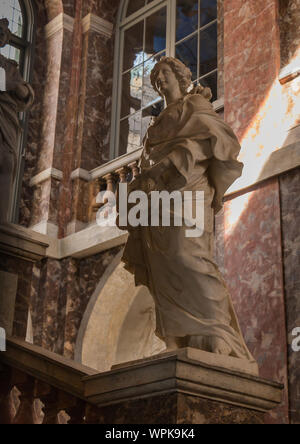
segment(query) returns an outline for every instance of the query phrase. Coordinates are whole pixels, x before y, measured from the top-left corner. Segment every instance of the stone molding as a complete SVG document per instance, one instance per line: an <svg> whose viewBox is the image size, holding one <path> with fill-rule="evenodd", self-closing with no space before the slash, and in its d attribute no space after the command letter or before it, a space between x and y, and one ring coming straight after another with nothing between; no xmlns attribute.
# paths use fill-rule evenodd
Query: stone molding
<svg viewBox="0 0 300 444"><path fill-rule="evenodd" d="M46 255L46 251L50 244L47 237L41 235L21 226L12 224L0 225L0 251L4 252L11 255L23 258L30 261L35 261L43 259Z"/></svg>
<svg viewBox="0 0 300 444"><path fill-rule="evenodd" d="M59 240L60 247L59 248L59 254L61 258L71 257L80 259L86 257L92 256L99 253L124 244L126 243L128 235L127 231L120 230L116 227L100 227L94 224L89 227L76 233L70 235L63 239ZM50 256L51 252L49 249L48 253Z"/></svg>
<svg viewBox="0 0 300 444"><path fill-rule="evenodd" d="M32 187L37 185L51 178L55 179L56 180L61 181L63 177L63 173L59 170L54 168L48 168L30 179L30 186Z"/></svg>
<svg viewBox="0 0 300 444"><path fill-rule="evenodd" d="M91 176L90 172L84 169L80 168L79 168L75 170L71 173L71 180L81 179L86 181L87 182L91 181Z"/></svg>
<svg viewBox="0 0 300 444"><path fill-rule="evenodd" d="M10 273L0 270L0 287L1 291L0 306L0 326L5 329L6 335L13 335L13 328L15 308L15 304L18 285L18 275L14 273Z"/></svg>
<svg viewBox="0 0 300 444"><path fill-rule="evenodd" d="M127 231L120 230L116 227L100 227L94 224L79 232L70 235L62 239L57 238L58 227L54 224L43 220L42 222L29 228L9 223L0 227L0 249L5 252L10 251L19 251L18 256L27 257L39 260L43 258L50 258L60 260L69 257L78 258L80 259L94 255L118 246L125 245L128 235Z"/></svg>
<svg viewBox="0 0 300 444"><path fill-rule="evenodd" d="M102 373L37 346L27 343L20 339L7 337L7 351L1 354L1 362L53 387L98 407L108 406L147 398L151 399L157 396L171 396L175 393L202 399L244 408L260 412L267 412L279 406L282 400L283 385L278 383L253 376L214 364L208 364L201 357L202 351L188 348L158 355L142 360L126 363L120 368ZM210 361L222 359L216 355L211 355Z"/></svg>
<svg viewBox="0 0 300 444"><path fill-rule="evenodd" d="M282 402L282 395L283 385L248 374L241 370L232 369L229 363L222 364L223 357L214 355L209 357L210 363L208 363L206 358L202 359L202 355L208 355L208 353L197 350L186 348L133 362L123 364L117 368L113 367L111 371L106 372L93 376L83 378L85 386L85 396L90 402L95 404L99 407L122 403L144 398L150 398L161 394L182 393L193 396L217 401L258 411L265 412L277 407ZM238 361L243 361L236 358L228 358L228 361L236 362L239 367Z"/></svg>
<svg viewBox="0 0 300 444"><path fill-rule="evenodd" d="M84 384L82 380L84 376L97 374L97 371L56 354L37 346L27 343L21 339L13 338L7 338L7 352L1 354L1 360L4 364L9 365L55 387L75 396L83 398L84 392Z"/></svg>
<svg viewBox="0 0 300 444"><path fill-rule="evenodd" d="M82 30L83 34L89 31L93 31L105 36L111 38L113 34L113 24L106 20L91 13L82 19ZM64 13L61 13L53 19L45 27L45 33L47 40L61 30L66 30L72 33L74 29L74 18Z"/></svg>
<svg viewBox="0 0 300 444"><path fill-rule="evenodd" d="M299 76L300 76L300 64L299 62L299 66L295 66L294 63L291 65L289 65L282 69L279 74L279 80L282 85L283 85L293 80Z"/></svg>
<svg viewBox="0 0 300 444"><path fill-rule="evenodd" d="M58 226L55 224L51 222L47 221L42 221L37 224L32 226L30 226L30 230L47 236L50 238L58 239Z"/></svg>
<svg viewBox="0 0 300 444"><path fill-rule="evenodd" d="M256 180L250 179L252 180L243 181L242 187L238 179L229 190L225 196L229 200L231 195L241 192L247 192L247 189L265 181L272 178L277 177L295 168L299 168L300 164L300 142L296 142L283 147L280 149L271 153L260 172L258 177ZM288 138L296 138L292 133L287 135ZM297 133L297 127L295 127L293 132Z"/></svg>
<svg viewBox="0 0 300 444"><path fill-rule="evenodd" d="M83 33L87 33L89 31L93 31L103 35L107 37L111 38L113 33L113 24L102 18L95 15L91 13L90 12L87 16L82 19L82 29Z"/></svg>
<svg viewBox="0 0 300 444"><path fill-rule="evenodd" d="M74 28L74 18L66 14L62 13L60 13L60 14L48 23L45 27L45 34L47 39L48 39L54 35L59 31L63 29L68 31L72 33Z"/></svg>

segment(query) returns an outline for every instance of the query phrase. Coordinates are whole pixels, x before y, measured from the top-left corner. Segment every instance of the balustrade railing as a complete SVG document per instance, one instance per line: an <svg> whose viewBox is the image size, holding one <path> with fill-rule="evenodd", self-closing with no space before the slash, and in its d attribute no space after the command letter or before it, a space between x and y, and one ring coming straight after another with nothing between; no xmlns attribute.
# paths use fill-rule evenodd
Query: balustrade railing
<svg viewBox="0 0 300 444"><path fill-rule="evenodd" d="M17 339L8 339L7 344L7 351L0 354L0 424L97 424L99 419L98 408L86 400L84 396L84 386L82 379L86 376L97 374L97 372L89 368L82 366L55 354Z"/></svg>
<svg viewBox="0 0 300 444"><path fill-rule="evenodd" d="M128 154L118 158L91 172L92 180L94 184L93 198L91 206L90 216L90 220L95 220L97 211L107 202L97 202L97 197L100 192L106 190L115 193L118 183L130 182L135 177L139 174L139 170L138 163L142 150L140 149L132 153L128 153Z"/></svg>

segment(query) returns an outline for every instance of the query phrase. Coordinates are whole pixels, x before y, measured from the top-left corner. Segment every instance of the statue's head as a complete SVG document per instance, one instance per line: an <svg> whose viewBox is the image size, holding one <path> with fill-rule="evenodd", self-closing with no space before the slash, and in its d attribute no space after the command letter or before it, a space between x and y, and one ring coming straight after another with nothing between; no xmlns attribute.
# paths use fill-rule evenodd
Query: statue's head
<svg viewBox="0 0 300 444"><path fill-rule="evenodd" d="M9 21L5 18L1 19L0 20L0 48L4 47L9 42L11 37L11 33L9 29Z"/></svg>
<svg viewBox="0 0 300 444"><path fill-rule="evenodd" d="M192 73L190 69L183 63L179 60L171 57L163 57L154 67L151 73L151 83L153 88L157 93L163 97L163 92L161 86L159 83L159 77L163 66L167 66L170 70L171 69L177 81L181 92L184 97L187 94L199 94L209 101L212 99L212 92L210 88L202 86L199 82L193 86L192 81Z"/></svg>
<svg viewBox="0 0 300 444"><path fill-rule="evenodd" d="M157 92L163 97L162 90L158 82L159 77L159 73L160 73L163 66L168 66L171 70L175 76L182 94L183 95L187 94L188 90L192 84L192 74L190 69L179 60L171 57L163 57L154 67L151 73L151 82L153 89Z"/></svg>

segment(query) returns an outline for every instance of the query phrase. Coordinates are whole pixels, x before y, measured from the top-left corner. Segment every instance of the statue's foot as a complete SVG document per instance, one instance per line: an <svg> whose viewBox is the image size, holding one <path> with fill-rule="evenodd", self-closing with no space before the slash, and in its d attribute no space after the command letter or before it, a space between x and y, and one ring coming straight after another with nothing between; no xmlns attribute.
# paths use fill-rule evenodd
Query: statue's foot
<svg viewBox="0 0 300 444"><path fill-rule="evenodd" d="M212 353L229 356L232 350L232 348L221 338L214 336L213 335L210 339L211 345L211 349Z"/></svg>

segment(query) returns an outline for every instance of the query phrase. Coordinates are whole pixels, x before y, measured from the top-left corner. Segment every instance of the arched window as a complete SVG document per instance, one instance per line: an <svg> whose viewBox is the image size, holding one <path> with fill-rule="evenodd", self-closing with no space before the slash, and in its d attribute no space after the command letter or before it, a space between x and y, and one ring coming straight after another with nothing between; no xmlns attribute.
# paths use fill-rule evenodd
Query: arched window
<svg viewBox="0 0 300 444"><path fill-rule="evenodd" d="M218 96L217 88L218 66L217 54L218 36L217 11L217 0L124 0L119 15L119 23L117 31L117 44L115 66L115 79L112 139L112 156L117 157L140 147L151 117L158 114L163 106L161 98L153 91L150 81L150 73L156 62L164 55L176 57L189 66L192 72L194 83L200 82L204 86L208 86L212 89L214 101Z"/></svg>
<svg viewBox="0 0 300 444"><path fill-rule="evenodd" d="M26 81L30 82L30 75L32 63L34 27L34 17L33 2L30 0L0 0L0 18L7 18L9 22L9 27L12 33L12 37L9 45L0 49L0 53L4 56L17 62L22 76ZM21 113L20 120L22 131L21 136L19 141L18 154L17 175L11 205L10 220L14 222L18 221L18 205L21 188L21 184L23 175L26 135L26 115Z"/></svg>

